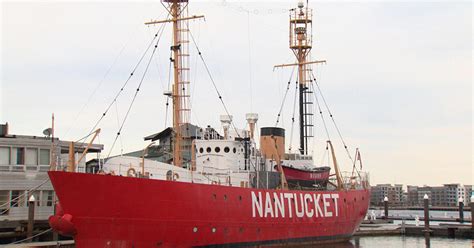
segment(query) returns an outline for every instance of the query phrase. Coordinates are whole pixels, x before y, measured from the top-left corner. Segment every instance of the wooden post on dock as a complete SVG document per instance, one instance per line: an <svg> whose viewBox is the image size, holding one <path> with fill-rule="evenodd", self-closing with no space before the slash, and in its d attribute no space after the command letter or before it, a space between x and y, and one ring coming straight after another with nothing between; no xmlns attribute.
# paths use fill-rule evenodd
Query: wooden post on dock
<svg viewBox="0 0 474 248"><path fill-rule="evenodd" d="M429 198L427 194L425 194L423 198L424 200L424 221L425 227L424 231L425 233L425 237L429 237L430 228L429 219Z"/></svg>
<svg viewBox="0 0 474 248"><path fill-rule="evenodd" d="M384 214L385 220L388 220L388 198L386 195L384 198Z"/></svg>
<svg viewBox="0 0 474 248"><path fill-rule="evenodd" d="M458 200L459 206L459 222L462 223L464 222L464 199L461 197L460 196Z"/></svg>
<svg viewBox="0 0 474 248"><path fill-rule="evenodd" d="M28 202L28 215L27 234L27 238L31 238L33 234L34 222L35 201L35 199L34 195L31 195ZM28 241L31 242L31 240Z"/></svg>
<svg viewBox="0 0 474 248"><path fill-rule="evenodd" d="M470 199L470 203L471 217L471 228L474 229L474 195L472 195Z"/></svg>

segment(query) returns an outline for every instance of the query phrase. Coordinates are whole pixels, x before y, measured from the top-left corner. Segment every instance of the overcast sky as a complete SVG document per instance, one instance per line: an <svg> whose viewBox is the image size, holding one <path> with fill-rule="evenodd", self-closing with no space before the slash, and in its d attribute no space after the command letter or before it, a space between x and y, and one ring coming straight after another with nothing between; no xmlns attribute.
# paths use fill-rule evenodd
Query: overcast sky
<svg viewBox="0 0 474 248"><path fill-rule="evenodd" d="M465 184L473 184L472 127L472 2L310 2L315 11L313 31L314 37L312 59L327 59L327 64L314 68L324 95L352 155L356 147L361 148L364 170L371 172L371 183L438 184L458 182ZM56 117L56 133L61 139L75 140L87 134L123 84L159 26L146 27L142 22L165 18L165 10L158 1L129 2L119 1L85 2L77 1L15 2L3 1L1 5L1 46L0 123L9 122L13 134L42 135L42 130L50 126L52 112ZM189 14L205 14L206 21L191 21L192 31L228 108L238 128L245 128L245 113L258 112L260 117L258 126L274 126L291 69L273 70L272 65L293 62L294 56L288 47L288 9L295 7L296 1L264 2L200 1L190 3ZM164 91L168 88L170 29L167 25L155 57L119 139L111 154L141 149L146 146L143 137L165 128L166 115ZM224 111L200 60L191 56L193 100L192 122L202 126L208 125L219 126L219 117ZM145 60L101 125L100 142L104 144L107 154L141 77ZM323 160L325 135L321 119L317 117L313 150L317 165ZM287 145L297 146L296 135L293 142L289 142L294 91L292 86L283 109L283 125L287 134ZM350 163L341 147L341 143L329 119L325 119L344 168L350 170ZM190 50L194 55L196 50L192 44Z"/></svg>

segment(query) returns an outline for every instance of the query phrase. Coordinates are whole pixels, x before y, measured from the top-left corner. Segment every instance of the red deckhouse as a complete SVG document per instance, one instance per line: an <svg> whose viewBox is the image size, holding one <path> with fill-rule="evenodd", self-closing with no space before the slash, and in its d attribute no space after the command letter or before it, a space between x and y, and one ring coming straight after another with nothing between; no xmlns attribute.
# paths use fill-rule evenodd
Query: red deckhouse
<svg viewBox="0 0 474 248"><path fill-rule="evenodd" d="M315 79L310 66L324 61L308 61L309 53L312 47L311 37L312 13L310 8L302 3L290 11L290 46L297 59L296 63L276 66L294 66L298 68L297 83L299 102L299 151L291 154L291 137L289 152L285 153L285 129L277 127L261 127L258 147L254 134L258 115L252 112L246 115L248 126L244 131L234 127L232 115L221 115L222 135L209 127L191 135L188 130L190 105L189 100L189 45L193 38L187 22L203 16L187 16L187 0L162 1L169 13L168 19L146 23L158 25L172 24L172 46L173 86L171 92L166 93L173 103L172 156L171 164L145 158L148 147L143 151L143 157L118 156L107 159L100 174L77 173L73 154L65 172L53 164L49 175L59 200L56 214L50 217L50 224L56 232L74 237L77 247L175 247L251 245L288 243L323 243L349 240L367 213L370 191L367 174L356 169L354 160L351 174L345 176L339 169L332 143L327 141L328 157L332 158L334 172L327 166L315 166L312 157L308 153L308 141L313 135L312 109ZM200 58L204 60L199 49L195 43Z"/></svg>

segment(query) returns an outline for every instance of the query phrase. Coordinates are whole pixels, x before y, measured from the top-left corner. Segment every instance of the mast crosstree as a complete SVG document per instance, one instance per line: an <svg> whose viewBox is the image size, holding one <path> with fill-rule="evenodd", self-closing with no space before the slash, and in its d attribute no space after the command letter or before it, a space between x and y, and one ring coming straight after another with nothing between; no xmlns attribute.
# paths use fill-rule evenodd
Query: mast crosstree
<svg viewBox="0 0 474 248"><path fill-rule="evenodd" d="M188 20L202 18L205 16L187 16L188 12L187 6L189 0L162 0L162 3L168 11L171 18L157 21L146 22L147 25L172 22L173 42L171 48L173 54L170 59L173 63L173 86L171 94L173 105L173 128L174 132L173 149L173 164L179 167L183 167L183 153L192 148L185 146L183 141L190 133L186 131L186 127L190 120L190 113L191 109L190 102L190 93L189 38L189 29Z"/></svg>
<svg viewBox="0 0 474 248"><path fill-rule="evenodd" d="M297 63L276 65L274 68L294 66L298 66L299 101L299 129L300 137L299 141L300 145L299 150L302 155L308 155L308 143L309 138L313 137L313 92L311 88L311 77L312 71L310 65L312 64L325 63L325 60L310 61L310 52L312 48L312 9L305 7L303 2L299 2L298 7L290 10L289 46L292 50L297 60Z"/></svg>

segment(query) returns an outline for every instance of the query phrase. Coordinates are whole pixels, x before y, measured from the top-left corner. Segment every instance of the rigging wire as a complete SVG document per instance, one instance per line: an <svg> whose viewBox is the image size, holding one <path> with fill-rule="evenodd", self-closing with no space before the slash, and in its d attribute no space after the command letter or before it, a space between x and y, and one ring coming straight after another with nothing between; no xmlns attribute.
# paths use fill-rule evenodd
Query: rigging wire
<svg viewBox="0 0 474 248"><path fill-rule="evenodd" d="M28 240L32 240L32 239L42 235L48 232L52 231L52 228L50 228L44 231L27 238L17 241L13 242L7 245L9 245L18 244Z"/></svg>
<svg viewBox="0 0 474 248"><path fill-rule="evenodd" d="M115 65L125 49L128 45L129 43L135 35L133 34L128 40L122 47L119 52L119 53L115 58L112 63L108 68L106 72L93 91L89 96L86 102L76 116L73 122L74 124L70 126L70 128L66 131L65 135L67 135L71 130L74 126L75 123L77 126L77 120L78 120L80 116L88 106L98 90L101 86ZM136 29L135 32L136 34Z"/></svg>
<svg viewBox="0 0 474 248"><path fill-rule="evenodd" d="M196 48L199 56L201 60L212 83L214 88L223 107L227 115L230 116L230 114L224 102L221 94L219 91L212 75L210 72L209 68L202 55L202 53L197 44L191 31L189 31L189 33ZM241 137L236 127L235 126L233 121L232 120L231 124L238 137L241 138ZM189 25L188 28L189 30Z"/></svg>
<svg viewBox="0 0 474 248"><path fill-rule="evenodd" d="M290 75L290 77L287 84L286 90L284 94L280 108L278 113L277 118L275 125L275 127L277 127L280 119L281 114L283 110L284 105L286 100L287 95L290 88L291 80L293 76L295 68L294 66L293 69Z"/></svg>
<svg viewBox="0 0 474 248"><path fill-rule="evenodd" d="M292 149L293 136L295 120L296 107L296 103L298 94L298 79L295 83L295 92L293 104L293 109L291 121L290 141L289 147L289 151L293 150Z"/></svg>
<svg viewBox="0 0 474 248"><path fill-rule="evenodd" d="M118 108L118 103L116 100L115 105L116 112L117 122L117 127L120 127L120 120ZM122 157L123 153L123 140L121 135L120 137L120 154Z"/></svg>
<svg viewBox="0 0 474 248"><path fill-rule="evenodd" d="M168 83L167 90L170 91L171 79L171 71L173 59L172 58L172 52L170 52L169 65L169 71L168 75L169 75L168 79ZM167 127L167 123L169 110L169 104L170 96L167 96L166 103L165 123L165 128Z"/></svg>
<svg viewBox="0 0 474 248"><path fill-rule="evenodd" d="M348 149L348 147L345 142L339 128L338 127L336 123L333 115L324 97L320 87L313 72L311 72L312 76L313 76L313 80L320 94L324 104L335 127L338 134L344 146L344 148L346 151L347 155L354 164L354 161Z"/></svg>
<svg viewBox="0 0 474 248"><path fill-rule="evenodd" d="M109 158L118 138L121 134L121 132L123 128L131 110L138 94L139 92L145 77L147 73L156 51L163 32L161 32L157 40L151 55L146 66L138 86L133 97L128 109L125 115L121 125L113 142L109 152L107 156L107 158ZM160 30L162 31L165 29L163 28ZM164 26L165 25L161 26L164 27Z"/></svg>
<svg viewBox="0 0 474 248"><path fill-rule="evenodd" d="M116 101L130 81L139 65L140 65L143 59L148 52L150 48L153 44L155 40L161 32L162 35L164 28L165 25L162 25L153 38L142 55L137 63L134 67L132 71L129 75L127 79L122 86L115 96L112 101L107 107L98 120L94 125L89 132L89 134L80 139L74 142L78 142L82 141L89 136L95 131L97 127L106 115L114 103ZM84 142L81 143L84 144Z"/></svg>

